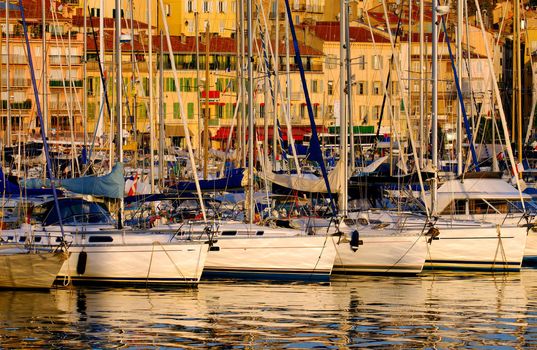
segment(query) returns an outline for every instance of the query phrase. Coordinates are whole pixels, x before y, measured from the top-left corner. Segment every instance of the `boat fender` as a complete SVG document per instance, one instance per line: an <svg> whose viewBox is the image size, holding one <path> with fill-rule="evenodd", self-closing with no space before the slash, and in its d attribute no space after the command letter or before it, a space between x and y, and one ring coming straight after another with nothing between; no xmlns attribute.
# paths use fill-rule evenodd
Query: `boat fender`
<svg viewBox="0 0 537 350"><path fill-rule="evenodd" d="M78 258L76 270L79 275L83 275L85 273L87 260L87 253L85 252L80 252Z"/></svg>
<svg viewBox="0 0 537 350"><path fill-rule="evenodd" d="M433 241L431 240L436 240L440 239L437 237L441 234L440 233L439 229L435 227L431 227L425 235L430 237L427 242L430 244Z"/></svg>
<svg viewBox="0 0 537 350"><path fill-rule="evenodd" d="M356 252L357 251L359 246L362 245L363 245L363 241L359 239L359 234L358 230L354 230L351 235L350 246L351 250L354 252Z"/></svg>

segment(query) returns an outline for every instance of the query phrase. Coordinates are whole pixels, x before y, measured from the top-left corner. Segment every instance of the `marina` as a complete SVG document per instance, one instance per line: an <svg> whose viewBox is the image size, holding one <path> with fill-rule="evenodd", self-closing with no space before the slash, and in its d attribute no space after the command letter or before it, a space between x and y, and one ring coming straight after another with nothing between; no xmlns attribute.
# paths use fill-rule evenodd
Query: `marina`
<svg viewBox="0 0 537 350"><path fill-rule="evenodd" d="M537 2L503 1L378 1L272 0L136 1L72 0L66 1L22 0L0 2L0 303L0 348L351 348L537 348L537 219L537 135L534 118L537 104Z"/></svg>

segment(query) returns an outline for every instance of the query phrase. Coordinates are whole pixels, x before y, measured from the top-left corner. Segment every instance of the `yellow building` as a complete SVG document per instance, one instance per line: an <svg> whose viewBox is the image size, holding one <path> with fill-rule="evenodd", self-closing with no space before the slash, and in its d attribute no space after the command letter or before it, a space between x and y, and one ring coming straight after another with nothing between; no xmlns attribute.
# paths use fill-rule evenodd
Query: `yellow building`
<svg viewBox="0 0 537 350"><path fill-rule="evenodd" d="M69 18L63 17L71 12L61 7L51 7L46 11L47 31L44 35L46 40L45 51L43 51L43 39L41 9L41 1L27 0L24 4L33 66L39 93L40 105L47 129L49 139L56 141L70 141L72 136L76 139L81 139L83 134L83 125L82 110L79 103L82 95L82 34L74 30ZM24 37L20 11L10 10L9 38L6 35L5 26L2 26L2 34L1 47L2 53L0 123L0 136L4 145L7 141L10 130L11 142L40 139L40 122L37 114L36 101L32 84L26 45ZM46 105L44 101L42 91L43 83L46 87ZM46 81L43 77L44 57L46 70ZM5 19L5 13L2 9L1 16ZM9 40L9 52L7 43L5 39ZM9 80L6 78L9 69Z"/></svg>

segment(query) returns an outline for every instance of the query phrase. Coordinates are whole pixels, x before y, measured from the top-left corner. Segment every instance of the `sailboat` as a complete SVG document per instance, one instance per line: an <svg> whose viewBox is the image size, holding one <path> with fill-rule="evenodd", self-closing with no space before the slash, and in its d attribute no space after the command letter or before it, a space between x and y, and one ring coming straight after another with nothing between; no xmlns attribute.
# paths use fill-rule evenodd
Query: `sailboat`
<svg viewBox="0 0 537 350"><path fill-rule="evenodd" d="M325 281L329 280L336 254L332 236L306 236L302 231L262 226L254 223L253 178L254 148L253 103L248 103L249 112L248 175L247 197L249 211L247 215L248 223L227 220L210 222L206 218L205 209L201 195L200 180L195 176L195 183L199 198L203 221L186 222L169 224L161 224L152 228L153 232L175 232L177 236L204 241L210 240L212 244L205 264L204 275L210 277L215 276L257 279L296 280L307 281ZM248 72L249 78L248 101L253 101L253 82L252 61L253 39L250 34L248 48ZM252 4L250 0L247 2L248 24L248 33L252 33ZM166 36L170 50L171 45L165 17L163 13ZM177 72L172 58L172 70L177 84ZM194 164L192 156L191 163Z"/></svg>
<svg viewBox="0 0 537 350"><path fill-rule="evenodd" d="M526 228L517 225L501 223L492 223L483 221L455 220L439 211L439 205L445 205L446 199L438 195L438 119L437 87L438 81L437 32L439 24L444 24L444 16L450 10L445 6L440 6L433 0L432 7L433 14L432 29L432 120L432 163L435 170L431 187L430 200L424 200L427 216L420 216L410 213L404 213L397 216L398 220L404 220L406 226L410 228L421 228L427 231L429 245L425 267L431 269L497 271L516 271L520 269L526 243ZM460 85L457 78L455 84L460 95ZM376 219L381 219L381 214L376 214ZM389 32L391 41L393 47L393 40ZM395 67L399 70L397 62ZM454 73L456 70L452 63ZM446 184L448 188L452 185ZM508 150L511 155L510 147ZM387 13L385 8L385 17Z"/></svg>

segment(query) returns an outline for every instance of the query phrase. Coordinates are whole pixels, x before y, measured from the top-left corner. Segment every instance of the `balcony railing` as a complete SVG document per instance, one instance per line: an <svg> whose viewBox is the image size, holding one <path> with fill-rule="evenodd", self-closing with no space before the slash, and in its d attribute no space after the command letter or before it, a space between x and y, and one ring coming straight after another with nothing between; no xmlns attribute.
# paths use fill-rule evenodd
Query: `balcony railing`
<svg viewBox="0 0 537 350"><path fill-rule="evenodd" d="M16 109L27 110L32 108L32 101L28 99L24 101L22 101L12 102L10 105L11 109ZM2 100L1 103L3 109L7 109L7 100Z"/></svg>
<svg viewBox="0 0 537 350"><path fill-rule="evenodd" d="M66 81L60 80L49 80L49 86L54 88L55 87L68 87L72 86L77 87L82 87L83 85L83 81L81 80L71 80L73 81L65 80Z"/></svg>
<svg viewBox="0 0 537 350"><path fill-rule="evenodd" d="M49 58L49 64L52 65L80 65L82 61L82 57L81 56L65 55L51 55Z"/></svg>

